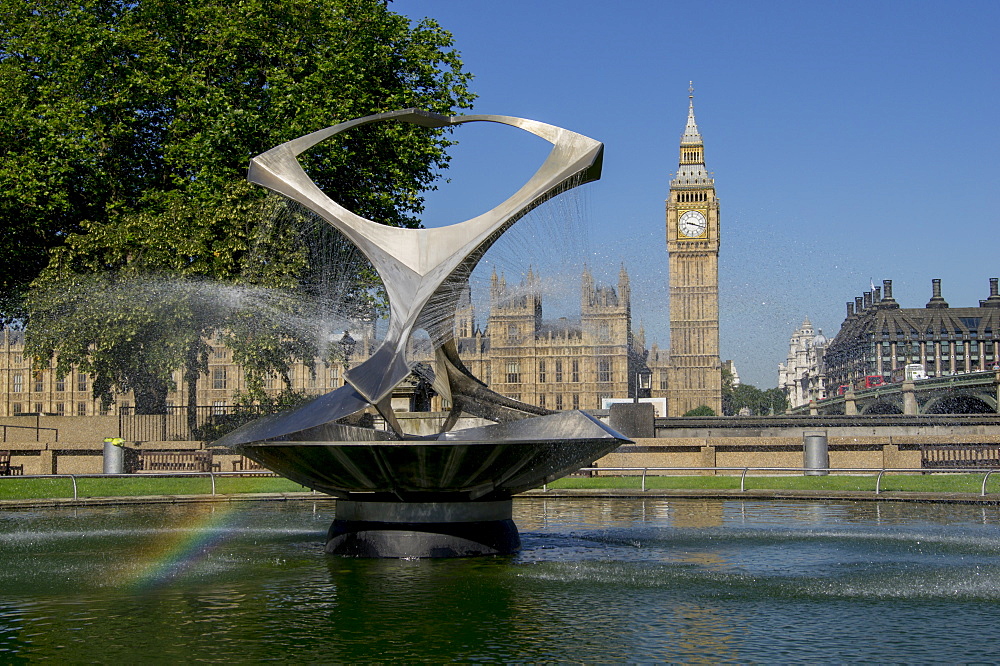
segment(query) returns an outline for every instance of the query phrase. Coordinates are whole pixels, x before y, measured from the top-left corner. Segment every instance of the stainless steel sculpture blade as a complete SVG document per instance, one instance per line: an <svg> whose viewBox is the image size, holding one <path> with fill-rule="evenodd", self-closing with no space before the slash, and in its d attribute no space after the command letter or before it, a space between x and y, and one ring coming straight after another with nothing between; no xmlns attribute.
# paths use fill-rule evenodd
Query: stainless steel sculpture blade
<svg viewBox="0 0 1000 666"><path fill-rule="evenodd" d="M519 547L519 536L511 519L510 496L564 475L630 441L584 412L554 412L497 394L472 375L460 359L453 333L458 294L482 256L503 232L532 209L560 192L600 177L604 145L595 140L545 123L507 116L481 115L447 117L412 108L355 119L290 141L253 158L247 178L304 205L337 229L365 255L382 279L389 301L390 316L386 338L370 358L346 373L346 385L296 409L248 423L217 441L304 485L338 497L337 516L328 535L327 552L353 556L412 557L511 553ZM302 169L297 156L319 142L358 125L390 120L440 128L471 122L494 122L520 128L554 144L547 158L528 182L499 206L470 220L435 229L404 229L382 225L353 213L325 195ZM438 435L419 437L402 433L389 404L392 390L410 375L412 363L405 355L411 334L420 327L430 332L435 355L434 389L453 405ZM373 407L386 418L390 431L360 426L359 416ZM494 424L452 431L461 414L476 415Z"/></svg>
<svg viewBox="0 0 1000 666"><path fill-rule="evenodd" d="M537 121L498 115L443 116L413 109L378 114L342 123L280 145L252 159L248 179L301 203L342 232L365 255L382 278L390 304L389 326L384 342L369 360L347 373L347 381L374 405L383 399L410 373L411 365L405 357L406 342L416 326L431 324L419 318L427 305L460 266L466 277L488 248L497 240L503 231L536 206L560 192L599 177L604 145L588 137ZM553 143L553 149L536 173L516 193L490 211L464 222L433 229L407 229L386 226L356 215L325 195L307 175L296 158L299 154L323 140L354 127L387 119L441 128L471 122L493 122L520 128Z"/></svg>

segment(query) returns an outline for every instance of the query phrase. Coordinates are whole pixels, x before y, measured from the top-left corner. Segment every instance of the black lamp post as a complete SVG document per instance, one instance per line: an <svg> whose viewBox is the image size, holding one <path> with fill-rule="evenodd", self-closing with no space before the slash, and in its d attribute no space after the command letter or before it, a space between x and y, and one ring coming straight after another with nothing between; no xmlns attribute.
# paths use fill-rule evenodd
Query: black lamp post
<svg viewBox="0 0 1000 666"><path fill-rule="evenodd" d="M638 404L640 397L649 397L650 395L652 371L648 367L644 366L636 372L636 385L634 402Z"/></svg>
<svg viewBox="0 0 1000 666"><path fill-rule="evenodd" d="M342 349L343 357L344 376L343 381L344 385L346 385L346 374L349 369L350 359L356 345L356 340L345 330L342 337L339 342Z"/></svg>

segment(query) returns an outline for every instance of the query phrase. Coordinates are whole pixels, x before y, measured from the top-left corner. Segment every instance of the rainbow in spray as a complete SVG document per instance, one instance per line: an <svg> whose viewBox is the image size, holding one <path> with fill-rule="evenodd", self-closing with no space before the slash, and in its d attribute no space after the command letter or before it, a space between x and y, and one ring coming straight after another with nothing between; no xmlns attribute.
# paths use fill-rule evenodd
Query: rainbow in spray
<svg viewBox="0 0 1000 666"><path fill-rule="evenodd" d="M135 555L131 565L126 570L126 586L136 591L143 592L160 588L179 578L199 563L204 561L212 552L232 532L227 528L235 522L238 515L238 503L226 502L192 505L190 513L182 520L161 531L157 531L154 540L145 544Z"/></svg>

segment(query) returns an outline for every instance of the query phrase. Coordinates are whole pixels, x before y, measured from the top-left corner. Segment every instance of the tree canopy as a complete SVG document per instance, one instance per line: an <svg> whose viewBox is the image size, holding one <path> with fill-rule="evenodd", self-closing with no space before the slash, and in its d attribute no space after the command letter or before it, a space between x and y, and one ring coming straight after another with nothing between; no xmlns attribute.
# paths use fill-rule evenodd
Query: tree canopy
<svg viewBox="0 0 1000 666"><path fill-rule="evenodd" d="M734 415L747 414L755 416L759 416L784 413L788 405L787 396L781 388L773 388L762 390L752 385L744 384L733 385L732 374L723 369L723 414L728 415Z"/></svg>
<svg viewBox="0 0 1000 666"><path fill-rule="evenodd" d="M687 417L706 416L716 416L715 411L710 407L706 405L701 405L684 413L683 416Z"/></svg>
<svg viewBox="0 0 1000 666"><path fill-rule="evenodd" d="M0 317L29 319L29 349L39 357L58 355L61 364L82 363L103 378L95 387L152 391L150 400L161 403L171 368L197 369L205 351L198 341L205 332L225 325L244 344L237 356L256 372L282 367L289 354L307 356L312 350L284 345L290 333L278 320L263 321L205 301L202 284L207 280L247 289L300 292L319 284L316 251L343 252L324 225L288 224L301 213L277 215L265 192L243 180L250 157L290 139L348 119L399 108L418 107L446 115L471 107L473 96L450 34L429 18L415 24L389 10L384 0L77 0L0 0L0 199L0 251L11 267L3 276ZM308 173L332 198L361 215L391 225L416 227L424 192L448 163L446 131L388 122L357 128L319 145L301 158ZM138 296L124 286L141 282L173 286ZM293 298L282 305L293 315L299 302Z"/></svg>

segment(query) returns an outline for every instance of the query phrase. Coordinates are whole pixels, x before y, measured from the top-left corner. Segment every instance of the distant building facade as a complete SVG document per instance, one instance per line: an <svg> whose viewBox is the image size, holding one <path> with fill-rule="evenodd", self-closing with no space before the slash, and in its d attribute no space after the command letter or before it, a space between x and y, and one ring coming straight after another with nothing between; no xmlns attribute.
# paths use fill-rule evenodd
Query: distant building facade
<svg viewBox="0 0 1000 666"><path fill-rule="evenodd" d="M923 308L902 308L892 297L892 280L884 280L883 285L847 303L847 314L839 332L829 344L825 356L828 391L834 391L840 386L853 384L857 380L869 375L896 376L909 364L921 364L929 378L993 369L1000 360L1000 295L997 278L989 278L990 294L975 307L950 307L942 295L941 280L933 279L931 298Z"/></svg>
<svg viewBox="0 0 1000 666"><path fill-rule="evenodd" d="M621 267L617 287L596 285L590 270L584 269L581 279L580 320L562 319L548 320L543 317L541 278L532 271L519 283L509 283L504 276L492 275L490 289L490 308L484 331L476 327L471 305L465 297L461 299L456 328L456 340L461 358L470 371L497 392L510 398L554 410L599 410L604 398L634 396L636 374L645 354L643 337L633 337L631 318L631 289L627 271ZM415 350L413 357L428 363L432 361L428 347L423 350Z"/></svg>
<svg viewBox="0 0 1000 666"><path fill-rule="evenodd" d="M788 398L789 408L807 404L811 401L827 398L827 381L824 357L829 342L821 331L815 332L810 321L807 317L799 328L792 334L789 344L789 351L786 361L779 365L777 386L785 391Z"/></svg>
<svg viewBox="0 0 1000 666"><path fill-rule="evenodd" d="M24 355L24 330L8 328L0 331L0 416L12 416L18 414L43 414L85 416L130 413L134 410L134 398L130 392L116 394L112 403L105 408L93 395L92 377L74 367L61 379L57 376L54 361L40 368ZM236 396L247 389L242 368L232 360L232 351L224 345L218 335L206 340L209 347L208 370L199 377L196 390L196 405L217 408L221 413L235 404ZM343 363L316 359L313 370L299 361L290 365L289 376L292 390L318 395L343 385ZM167 407L187 406L188 392L181 369L173 373L174 390L168 393ZM358 341L351 367L364 360L374 349L373 331L354 331ZM286 388L282 379L273 373L264 377L265 392L276 395Z"/></svg>
<svg viewBox="0 0 1000 666"><path fill-rule="evenodd" d="M643 331L633 336L631 318L631 290L628 273L622 266L616 286L599 286L586 268L581 277L580 319L543 319L541 277L531 271L519 284L509 284L504 277L495 275L491 278L490 307L484 330L476 326L475 314L468 292L460 300L455 325L460 357L472 373L502 395L554 410L599 410L603 399L635 396L637 371L645 361L654 372L650 397L664 397L669 354L656 348L647 354ZM106 410L93 398L91 378L73 368L63 379L56 378L55 365L36 369L24 355L24 330L0 329L0 416L35 413L85 416L112 413L130 413L135 403L130 393L119 394ZM231 352L216 336L209 340L208 370L197 382L197 405L225 411L246 388L243 369L233 361ZM344 361L315 360L313 369L300 362L290 365L291 389L318 396L343 385ZM409 386L403 386L393 400L394 409L448 409L439 397L419 401L419 382L416 378ZM358 343L348 361L351 368L367 359L377 346L373 325L350 331ZM168 395L168 407L186 407L188 392L179 370L173 378L177 388ZM410 351L411 358L430 367L434 361L429 340L415 342ZM285 389L284 383L276 374L265 377L265 391L274 395Z"/></svg>
<svg viewBox="0 0 1000 666"><path fill-rule="evenodd" d="M722 363L722 368L723 372L729 373L731 386L735 387L741 385L741 380L734 362L733 360L727 360Z"/></svg>

